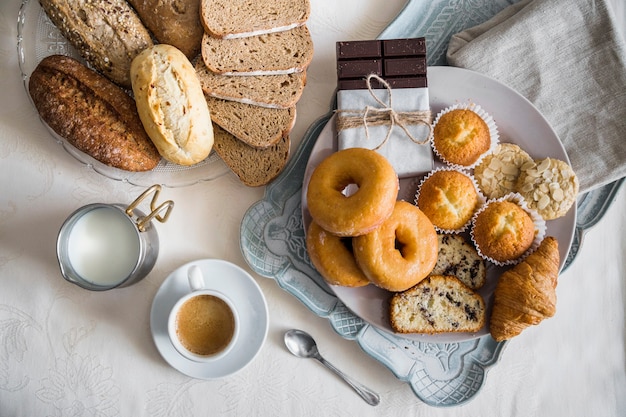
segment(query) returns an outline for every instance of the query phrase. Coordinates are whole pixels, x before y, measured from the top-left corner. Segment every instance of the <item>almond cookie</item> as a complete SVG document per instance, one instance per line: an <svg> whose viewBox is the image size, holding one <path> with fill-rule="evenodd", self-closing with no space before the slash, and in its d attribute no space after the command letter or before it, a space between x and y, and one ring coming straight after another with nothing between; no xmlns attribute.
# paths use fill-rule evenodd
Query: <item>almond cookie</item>
<svg viewBox="0 0 626 417"><path fill-rule="evenodd" d="M486 278L486 270L485 261L480 257L475 248L460 235L454 234L439 234L438 238L439 247L437 263L430 275L439 275L454 276L470 288L476 290L484 285Z"/></svg>
<svg viewBox="0 0 626 417"><path fill-rule="evenodd" d="M551 158L546 158L522 165L521 172L516 183L516 189L525 199L529 207L535 210L546 220L551 220L564 216L576 200L579 188L579 183L577 177L571 167L564 161Z"/></svg>
<svg viewBox="0 0 626 417"><path fill-rule="evenodd" d="M515 186L523 165L527 163L532 163L533 161L529 154L515 144L509 143L499 143L493 153L485 156L479 165L475 167L474 175L482 192L490 199L496 199L515 191Z"/></svg>

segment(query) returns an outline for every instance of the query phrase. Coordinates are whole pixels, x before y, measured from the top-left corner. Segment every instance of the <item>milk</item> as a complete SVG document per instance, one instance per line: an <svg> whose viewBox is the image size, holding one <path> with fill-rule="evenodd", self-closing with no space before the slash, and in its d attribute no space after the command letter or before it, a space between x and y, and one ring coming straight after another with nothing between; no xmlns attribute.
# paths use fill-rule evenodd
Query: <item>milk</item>
<svg viewBox="0 0 626 417"><path fill-rule="evenodd" d="M87 212L79 218L73 226L69 235L67 248L68 260L75 272L85 280L100 286L112 286L119 283L129 276L135 267L140 253L140 240L133 225L123 212L111 207L100 207Z"/></svg>

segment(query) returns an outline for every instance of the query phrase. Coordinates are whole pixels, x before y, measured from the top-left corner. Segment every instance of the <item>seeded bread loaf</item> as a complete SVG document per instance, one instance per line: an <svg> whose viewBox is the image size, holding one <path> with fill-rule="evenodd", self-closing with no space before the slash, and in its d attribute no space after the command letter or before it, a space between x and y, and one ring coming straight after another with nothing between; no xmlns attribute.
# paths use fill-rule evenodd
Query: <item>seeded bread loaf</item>
<svg viewBox="0 0 626 417"><path fill-rule="evenodd" d="M30 76L28 88L34 104L41 117L51 129L78 149L105 164L117 168L130 171L145 171L153 169L160 161L161 157L146 133L137 112L134 100L119 87L106 78L73 59L62 55L52 55L42 60Z"/></svg>
<svg viewBox="0 0 626 417"><path fill-rule="evenodd" d="M433 334L445 332L475 332L481 329L486 321L485 303L480 294L474 292L454 276L432 275L423 280L418 284L410 289L393 295L390 304L390 323L394 331L400 333L420 333Z"/></svg>
<svg viewBox="0 0 626 417"><path fill-rule="evenodd" d="M172 45L158 44L141 52L132 62L131 71L132 87L138 112L145 129L162 156L170 162L186 166L195 164L205 159L211 152L214 139L209 109L193 66L183 53Z"/></svg>
<svg viewBox="0 0 626 417"><path fill-rule="evenodd" d="M290 30L243 38L229 39L222 39L213 37L205 33L202 43L202 57L208 69L215 73L229 75L254 75L283 74L304 71L311 62L313 55L313 42L309 31L305 24Z"/></svg>
<svg viewBox="0 0 626 417"><path fill-rule="evenodd" d="M130 76L130 66L133 58L146 48L153 44L150 34L136 13L125 0L92 1L88 0L40 0L40 4L52 22L56 25L63 35L95 69L117 84L126 88L131 87Z"/></svg>
<svg viewBox="0 0 626 417"><path fill-rule="evenodd" d="M276 144L264 149L258 149L247 145L233 136L218 125L214 124L213 126L215 138L214 148L217 153L222 159L239 178L243 184L253 187L266 185L279 175L286 163L290 152L290 140L289 136L285 136Z"/></svg>
<svg viewBox="0 0 626 417"><path fill-rule="evenodd" d="M286 74L268 75L232 76L215 74L209 70L201 59L196 61L195 68L205 94L217 98L265 107L276 108L287 108L295 106L302 94L306 83L306 72Z"/></svg>
<svg viewBox="0 0 626 417"><path fill-rule="evenodd" d="M224 38L246 37L260 34L287 30L305 23L310 14L310 0L258 0L254 1L242 0L201 0L201 10L202 22L207 32L213 37Z"/></svg>
<svg viewBox="0 0 626 417"><path fill-rule="evenodd" d="M179 49L190 59L194 58L199 52L204 31L200 17L200 6L201 0L128 0L146 26L152 33L158 42L171 45Z"/></svg>
<svg viewBox="0 0 626 417"><path fill-rule="evenodd" d="M205 95L210 111L212 121L220 126L238 139L255 148L266 148L276 143L290 132L295 122L296 116L296 106L285 109L277 109L261 107L237 102L219 99Z"/></svg>

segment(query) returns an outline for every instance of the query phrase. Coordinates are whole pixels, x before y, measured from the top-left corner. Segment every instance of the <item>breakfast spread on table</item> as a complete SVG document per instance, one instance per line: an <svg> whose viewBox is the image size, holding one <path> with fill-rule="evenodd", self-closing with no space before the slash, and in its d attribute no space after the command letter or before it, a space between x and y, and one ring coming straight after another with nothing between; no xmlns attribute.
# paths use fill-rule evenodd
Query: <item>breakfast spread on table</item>
<svg viewBox="0 0 626 417"><path fill-rule="evenodd" d="M508 339L555 313L555 290L559 269L558 241L546 233L546 222L563 217L575 202L579 181L567 162L545 156L536 160L517 144L501 142L496 121L477 103L452 103L433 118L428 99L425 39L337 42L338 103L336 128L339 148L316 167L307 186L306 203L312 219L306 231L306 247L312 263L328 284L355 288L372 284L389 292L389 323L396 333L476 332L488 323L492 337L499 341ZM77 148L109 166L131 171L151 171L162 159L188 167L203 161L213 149L246 186L259 186L269 184L284 169L290 154L290 133L306 81L306 71L313 57L313 44L306 23L311 9L307 0L261 1L234 5L227 1L201 0L184 2L184 11L175 16L145 2L115 0L98 9L89 2L41 1L43 9L88 64L57 54L42 60L29 78L29 92L40 115L49 127ZM485 284L489 265L506 267L497 279L492 312L477 290ZM398 201L399 179L416 178L414 202ZM171 30L178 24L188 32Z"/></svg>

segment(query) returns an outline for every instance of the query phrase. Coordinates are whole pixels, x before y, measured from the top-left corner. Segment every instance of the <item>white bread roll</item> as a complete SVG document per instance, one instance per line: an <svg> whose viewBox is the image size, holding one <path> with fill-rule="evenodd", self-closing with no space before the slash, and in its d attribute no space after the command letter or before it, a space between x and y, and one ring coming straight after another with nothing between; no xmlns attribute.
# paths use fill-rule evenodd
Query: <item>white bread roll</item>
<svg viewBox="0 0 626 417"><path fill-rule="evenodd" d="M214 140L213 130L208 106L203 94L202 88L193 66L186 56L174 46L159 44L145 50L134 59L131 65L131 75L132 87L139 115L146 131L163 158L171 162L182 165L192 165L205 159L211 151Z"/></svg>

